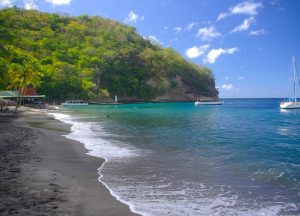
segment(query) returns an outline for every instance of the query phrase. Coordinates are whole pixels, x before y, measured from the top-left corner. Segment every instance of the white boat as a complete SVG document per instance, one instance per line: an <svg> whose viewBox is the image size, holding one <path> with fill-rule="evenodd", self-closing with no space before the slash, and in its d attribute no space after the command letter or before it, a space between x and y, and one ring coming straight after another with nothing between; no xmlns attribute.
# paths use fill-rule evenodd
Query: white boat
<svg viewBox="0 0 300 216"><path fill-rule="evenodd" d="M83 100L68 100L70 101L66 101L60 105L64 106L85 106L89 104Z"/></svg>
<svg viewBox="0 0 300 216"><path fill-rule="evenodd" d="M46 108L50 110L58 110L60 108L58 106L52 105L48 105Z"/></svg>
<svg viewBox="0 0 300 216"><path fill-rule="evenodd" d="M200 99L195 102L195 106L208 105L222 105L223 103L223 101L221 101L217 98L204 98Z"/></svg>
<svg viewBox="0 0 300 216"><path fill-rule="evenodd" d="M292 57L292 61L293 79L293 91L294 97L288 99L280 103L280 108L283 109L300 109L300 103L297 98L296 94L297 86L299 87L299 78L297 70L294 56Z"/></svg>

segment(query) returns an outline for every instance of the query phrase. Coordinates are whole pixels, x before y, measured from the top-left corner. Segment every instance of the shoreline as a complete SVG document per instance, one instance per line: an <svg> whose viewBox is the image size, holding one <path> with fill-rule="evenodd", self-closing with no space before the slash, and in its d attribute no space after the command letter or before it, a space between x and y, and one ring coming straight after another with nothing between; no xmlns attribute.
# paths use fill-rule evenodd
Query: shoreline
<svg viewBox="0 0 300 216"><path fill-rule="evenodd" d="M111 189L105 182L101 180L103 176L103 175L101 172L102 169L107 162L108 164L108 159L105 157L97 155L93 155L92 152L93 150L88 148L85 143L79 140L72 138L69 136L73 131L70 130L68 134L66 135L62 135L66 138L72 141L79 142L84 148L89 156L97 158L103 161L100 167L97 169L98 173L98 178L99 183L103 185L117 201L128 206L132 213L139 215L144 215L145 213L141 211L136 210L134 206L129 202L124 200ZM70 129L73 125L74 127L75 122L66 121L60 118L57 115L55 115L59 113L48 113L48 115L53 117L58 121L64 123L62 124L70 125Z"/></svg>
<svg viewBox="0 0 300 216"><path fill-rule="evenodd" d="M70 132L71 126L56 119L41 111L22 107L22 111L17 118L5 117L0 116L0 131L1 137L0 142L0 146L5 151L4 156L0 158L1 166L0 172L1 176L0 186L5 189L0 189L0 214L9 214L32 215L42 214L61 215L138 215L130 211L130 207L117 200L99 179L99 171L105 162L104 159L88 155L87 151L82 143L69 139L64 136Z"/></svg>

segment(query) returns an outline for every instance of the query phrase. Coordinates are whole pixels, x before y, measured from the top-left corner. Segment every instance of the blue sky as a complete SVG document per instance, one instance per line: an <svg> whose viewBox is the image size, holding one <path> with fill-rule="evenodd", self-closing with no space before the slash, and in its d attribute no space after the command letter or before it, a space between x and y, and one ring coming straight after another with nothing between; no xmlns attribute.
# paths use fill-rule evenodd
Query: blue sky
<svg viewBox="0 0 300 216"><path fill-rule="evenodd" d="M286 97L288 93L288 87L289 71L292 54L300 63L300 29L299 25L300 17L300 0L228 0L224 1L218 0L94 0L0 0L0 7L10 7L14 5L28 9L37 9L41 11L74 15L88 14L110 18L135 27L141 35L164 47L172 47L189 61L209 67L214 73L221 97Z"/></svg>

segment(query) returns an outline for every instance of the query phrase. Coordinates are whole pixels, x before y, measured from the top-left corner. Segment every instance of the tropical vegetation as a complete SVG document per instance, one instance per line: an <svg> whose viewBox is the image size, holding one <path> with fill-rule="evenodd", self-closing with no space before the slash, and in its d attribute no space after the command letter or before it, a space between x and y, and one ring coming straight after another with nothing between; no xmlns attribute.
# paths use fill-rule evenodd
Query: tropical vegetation
<svg viewBox="0 0 300 216"><path fill-rule="evenodd" d="M46 94L48 100L61 99L81 98L96 100L103 95L112 97L116 94L121 98L132 98L138 100L152 100L175 89L180 89L195 96L217 96L213 74L208 68L190 63L171 48L164 48L139 35L134 28L115 21L94 16L83 15L78 17L63 15L43 13L38 11L13 8L0 10L0 90L25 89L29 84L37 88L40 93Z"/></svg>

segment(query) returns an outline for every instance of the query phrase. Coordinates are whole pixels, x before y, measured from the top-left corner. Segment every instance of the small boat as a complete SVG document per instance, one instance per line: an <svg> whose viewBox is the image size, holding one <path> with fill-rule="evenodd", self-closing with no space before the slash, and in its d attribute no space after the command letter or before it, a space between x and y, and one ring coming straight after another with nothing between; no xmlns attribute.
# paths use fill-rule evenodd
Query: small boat
<svg viewBox="0 0 300 216"><path fill-rule="evenodd" d="M195 106L206 105L222 105L223 103L223 101L221 101L217 98L202 98L200 99L195 102Z"/></svg>
<svg viewBox="0 0 300 216"><path fill-rule="evenodd" d="M296 64L294 56L292 57L292 61L293 79L293 91L294 97L288 99L280 103L280 108L283 109L300 109L300 103L297 98L296 93L297 88L296 90L297 85L299 88L300 81L299 83L299 78L296 66Z"/></svg>
<svg viewBox="0 0 300 216"><path fill-rule="evenodd" d="M86 102L83 100L68 100L70 101L66 101L60 105L64 106L84 106L88 105L88 102Z"/></svg>
<svg viewBox="0 0 300 216"><path fill-rule="evenodd" d="M50 110L58 110L60 108L58 106L52 105L48 105L46 108Z"/></svg>

